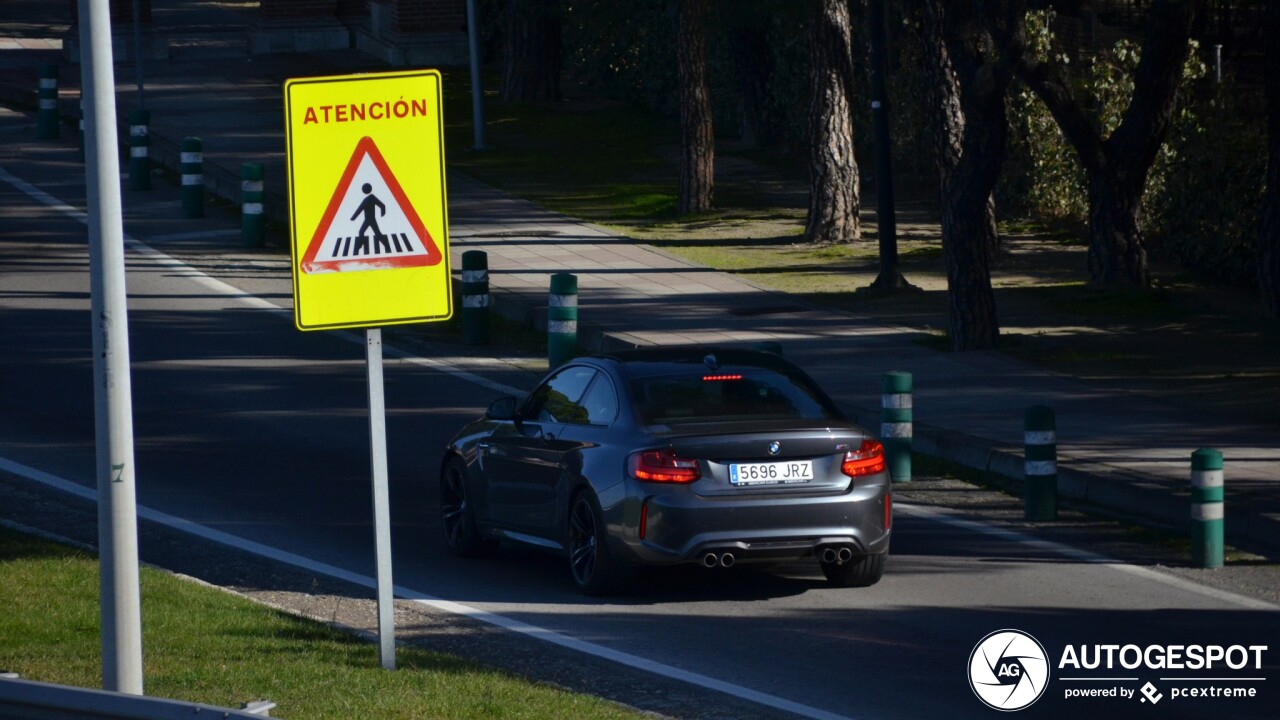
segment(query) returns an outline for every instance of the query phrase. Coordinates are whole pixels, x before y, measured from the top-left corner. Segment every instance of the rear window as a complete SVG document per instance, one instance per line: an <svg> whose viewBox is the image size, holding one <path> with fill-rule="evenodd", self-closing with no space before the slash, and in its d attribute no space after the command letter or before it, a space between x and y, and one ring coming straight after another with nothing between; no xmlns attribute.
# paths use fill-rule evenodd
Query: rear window
<svg viewBox="0 0 1280 720"><path fill-rule="evenodd" d="M641 378L634 380L634 389L643 421L647 425L663 425L781 419L838 420L840 415L804 377L761 368L702 370L694 374L662 375Z"/></svg>

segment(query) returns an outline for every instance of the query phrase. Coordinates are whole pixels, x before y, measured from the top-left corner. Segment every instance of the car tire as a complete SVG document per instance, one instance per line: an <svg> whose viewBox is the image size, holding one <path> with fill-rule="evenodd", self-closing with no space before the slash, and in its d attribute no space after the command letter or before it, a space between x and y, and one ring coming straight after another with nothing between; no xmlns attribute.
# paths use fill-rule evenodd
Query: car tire
<svg viewBox="0 0 1280 720"><path fill-rule="evenodd" d="M467 498L465 465L461 459L454 457L447 462L442 470L440 482L440 499L441 523L446 545L452 554L459 557L479 557L494 549L495 543L482 537L477 528L474 516L474 510Z"/></svg>
<svg viewBox="0 0 1280 720"><path fill-rule="evenodd" d="M819 563L829 585L835 587L867 587L875 585L882 577L889 552L858 556L849 561L842 563Z"/></svg>
<svg viewBox="0 0 1280 720"><path fill-rule="evenodd" d="M605 596L625 591L634 577L635 567L619 560L610 552L601 511L592 492L584 490L576 495L570 505L567 521L566 540L570 573L575 585L580 592L589 596Z"/></svg>

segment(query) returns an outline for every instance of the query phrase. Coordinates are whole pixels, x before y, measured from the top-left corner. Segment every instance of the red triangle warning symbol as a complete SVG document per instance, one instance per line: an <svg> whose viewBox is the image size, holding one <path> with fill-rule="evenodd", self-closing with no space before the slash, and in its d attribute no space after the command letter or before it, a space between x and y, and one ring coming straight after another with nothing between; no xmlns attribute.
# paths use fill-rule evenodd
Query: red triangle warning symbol
<svg viewBox="0 0 1280 720"><path fill-rule="evenodd" d="M364 137L358 143L300 263L301 272L310 274L433 266L442 260L441 253L371 137Z"/></svg>

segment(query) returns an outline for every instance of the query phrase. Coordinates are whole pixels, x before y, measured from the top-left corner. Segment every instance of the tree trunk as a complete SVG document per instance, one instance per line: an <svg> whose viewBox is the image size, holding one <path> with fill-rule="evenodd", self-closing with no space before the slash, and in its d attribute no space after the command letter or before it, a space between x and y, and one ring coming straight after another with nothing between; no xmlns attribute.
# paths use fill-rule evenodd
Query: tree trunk
<svg viewBox="0 0 1280 720"><path fill-rule="evenodd" d="M1138 209L1147 177L1172 122L1183 67L1188 55L1188 40L1196 3L1192 0L1154 0L1135 78L1133 95L1117 129L1105 141L1083 103L1077 101L1059 69L1028 61L1019 66L1020 75L1043 102L1078 155L1089 180L1090 279L1095 285L1148 286L1150 278Z"/></svg>
<svg viewBox="0 0 1280 720"><path fill-rule="evenodd" d="M805 236L812 242L839 243L856 241L861 238L859 214L860 209L858 168L854 153L852 115L849 103L854 73L850 44L851 24L847 0L821 0L810 33L810 64L811 102L809 112L810 134L810 202Z"/></svg>
<svg viewBox="0 0 1280 720"><path fill-rule="evenodd" d="M560 95L561 53L561 19L558 0L507 0L504 21L505 48L501 91L500 96L503 101L536 103L558 100Z"/></svg>
<svg viewBox="0 0 1280 720"><path fill-rule="evenodd" d="M1149 267L1139 216L1143 186L1121 178L1110 162L1104 162L1099 170L1087 173L1090 212L1089 233L1088 268L1091 280L1097 284L1107 286L1131 285L1141 287L1149 286Z"/></svg>
<svg viewBox="0 0 1280 720"><path fill-rule="evenodd" d="M990 273L990 241L991 195L1002 169L1007 143L1006 93L1024 48L1024 36L1014 18L1020 18L1024 8L1021 0L994 0L978 8L964 4L944 4L944 0L924 0L926 42L941 42L941 47L926 49L930 75L938 86L933 89L934 126L940 159L951 161L942 170L942 233L944 261L948 275L948 331L954 351L992 348L1000 333ZM949 57L951 71L947 73L941 59Z"/></svg>
<svg viewBox="0 0 1280 720"><path fill-rule="evenodd" d="M1265 85L1268 129L1268 162L1261 231L1257 255L1259 287L1263 306L1273 315L1280 316L1280 3L1268 3L1266 11L1267 36Z"/></svg>
<svg viewBox="0 0 1280 720"><path fill-rule="evenodd" d="M988 219L988 202L1004 161L1007 130L1004 92L1007 82L984 92L971 89L964 105L965 115L973 120L966 129L960 158L949 182L943 189L942 235L943 253L948 276L948 330L953 350L959 351L992 348L999 335L999 326L990 274L991 257L987 243ZM967 84L976 80L962 80Z"/></svg>
<svg viewBox="0 0 1280 720"><path fill-rule="evenodd" d="M990 259L985 247L978 239L982 237L986 223L982 199L975 206L972 200L975 194L962 188L970 183L963 181L948 191L942 214L944 262L947 268L948 286L948 333L953 351L961 351L991 348L999 337L999 326L994 295L990 277ZM961 169L956 175L971 175L971 170Z"/></svg>
<svg viewBox="0 0 1280 720"><path fill-rule="evenodd" d="M712 208L714 172L714 138L706 59L706 20L709 8L709 0L682 0L679 4L679 25L677 37L681 139L678 203L678 211L681 215L706 212Z"/></svg>
<svg viewBox="0 0 1280 720"><path fill-rule="evenodd" d="M937 109L930 113L934 152L941 179L940 188L947 186L959 162L965 123L964 115L961 109L960 88L945 39L946 3L942 0L921 0L924 71L927 77L925 102L927 107ZM990 262L998 261L1003 249L996 222L994 194L986 204L986 218L981 229L982 243L986 247Z"/></svg>

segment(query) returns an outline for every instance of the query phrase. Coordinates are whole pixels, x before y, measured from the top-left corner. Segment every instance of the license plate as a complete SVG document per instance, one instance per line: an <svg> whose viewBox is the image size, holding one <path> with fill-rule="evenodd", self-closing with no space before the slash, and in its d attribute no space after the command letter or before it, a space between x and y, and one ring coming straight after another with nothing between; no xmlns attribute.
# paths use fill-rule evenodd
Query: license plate
<svg viewBox="0 0 1280 720"><path fill-rule="evenodd" d="M731 485L757 485L807 483L813 479L812 461L776 461L778 462L731 464L729 466Z"/></svg>

